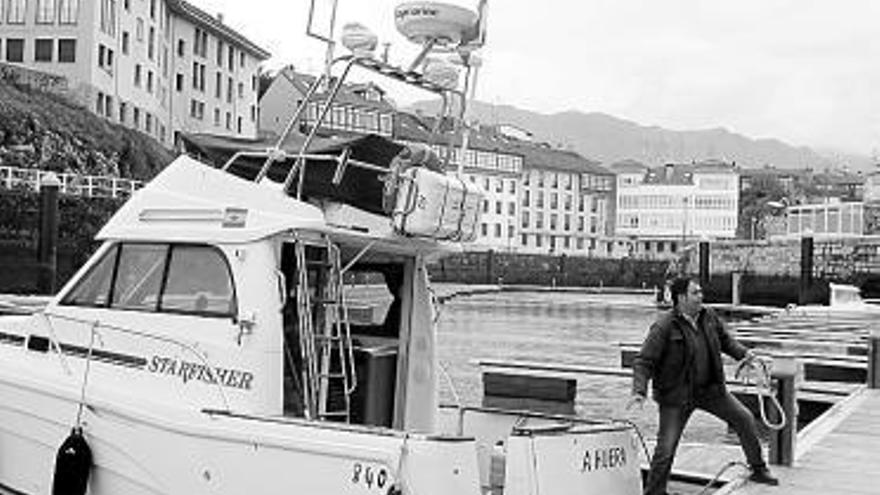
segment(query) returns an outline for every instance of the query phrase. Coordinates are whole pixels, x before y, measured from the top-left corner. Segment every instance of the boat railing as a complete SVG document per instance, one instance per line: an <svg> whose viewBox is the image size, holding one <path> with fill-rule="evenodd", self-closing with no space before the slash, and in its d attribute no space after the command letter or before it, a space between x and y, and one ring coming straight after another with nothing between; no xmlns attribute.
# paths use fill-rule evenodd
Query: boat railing
<svg viewBox="0 0 880 495"><path fill-rule="evenodd" d="M294 158L294 163L287 172L283 185L283 191L291 190L294 180L297 180L295 198L302 199L307 160L336 162L336 171L333 176L333 183L338 185L345 173L347 166L351 165L382 173L389 172L388 168L351 158L349 149L345 149L337 155L327 154L309 154L308 150L328 116L352 68L356 66L397 81L439 95L442 100L440 116L448 116L451 112L452 99L458 98L459 115L454 119L456 127L447 144L448 151L445 155L447 161L451 159L457 127L462 121L465 108L465 91L445 87L430 80L420 73L407 70L369 56L357 55L344 55L333 60L330 64L331 69L340 64L344 65L341 74L333 80L333 84L325 97L315 120L309 127L308 133L296 154L289 154L282 148L309 105L317 96L319 88L325 86L330 79L330 71L315 78L274 146L262 151L241 151L234 154L225 163L222 168L226 171L242 158L265 158L265 161L253 180L259 182L266 178L273 163ZM443 119L438 117L432 136L436 136Z"/></svg>
<svg viewBox="0 0 880 495"><path fill-rule="evenodd" d="M99 329L104 329L128 335L166 343L174 345L193 355L208 369L214 369L207 357L194 346L177 339L144 331L103 323L97 320L93 320L61 314L47 310L38 312L45 316L51 335L52 347L59 355L65 368L67 368L62 345L54 334L54 329L51 323L52 318L65 321L89 325L93 336L97 334ZM212 385L214 385L226 410L230 410L229 400L220 383L215 381ZM89 349L89 359L91 359L92 349Z"/></svg>

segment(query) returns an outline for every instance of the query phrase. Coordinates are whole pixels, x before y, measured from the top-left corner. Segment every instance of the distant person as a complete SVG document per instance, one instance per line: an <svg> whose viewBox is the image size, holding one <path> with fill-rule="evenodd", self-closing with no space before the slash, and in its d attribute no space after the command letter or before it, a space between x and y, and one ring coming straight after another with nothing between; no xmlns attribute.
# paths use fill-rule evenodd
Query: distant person
<svg viewBox="0 0 880 495"><path fill-rule="evenodd" d="M664 495L677 447L683 431L694 410L699 408L725 421L737 434L751 470L749 479L754 482L777 486L778 480L772 476L763 458L754 418L750 411L726 390L721 351L737 360L755 360L755 355L732 337L719 317L710 309L702 306L702 289L698 283L686 277L678 277L669 284L673 307L652 325L646 338L634 361L632 395L626 409L634 407L642 408L646 399L648 381L652 380L653 398L659 405L659 431L644 491L645 495Z"/></svg>

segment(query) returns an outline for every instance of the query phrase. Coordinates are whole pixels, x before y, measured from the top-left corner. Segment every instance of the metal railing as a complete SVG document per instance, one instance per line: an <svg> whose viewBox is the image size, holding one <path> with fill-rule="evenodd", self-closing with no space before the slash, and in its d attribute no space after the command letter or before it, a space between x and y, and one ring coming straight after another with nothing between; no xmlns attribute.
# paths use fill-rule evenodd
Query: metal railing
<svg viewBox="0 0 880 495"><path fill-rule="evenodd" d="M95 198L114 198L123 199L129 197L138 189L144 185L144 181L105 176L85 175L70 173L55 173L60 182L60 192L64 194ZM13 190L39 191L42 181L49 171L38 169L0 166L0 189Z"/></svg>

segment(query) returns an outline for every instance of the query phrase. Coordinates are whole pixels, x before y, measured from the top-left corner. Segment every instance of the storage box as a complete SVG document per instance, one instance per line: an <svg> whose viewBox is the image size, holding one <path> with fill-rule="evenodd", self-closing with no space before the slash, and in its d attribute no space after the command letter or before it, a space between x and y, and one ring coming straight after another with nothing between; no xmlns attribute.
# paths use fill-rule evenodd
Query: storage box
<svg viewBox="0 0 880 495"><path fill-rule="evenodd" d="M359 424L390 427L392 426L396 385L396 375L398 351L398 339L375 337L357 336L354 351L355 364L357 376L357 386L353 394L351 416L352 423Z"/></svg>
<svg viewBox="0 0 880 495"><path fill-rule="evenodd" d="M398 192L393 218L395 229L406 234L444 240L472 241L476 238L484 192L475 184L464 181L461 177L434 172L423 167L413 167L401 173L402 179Z"/></svg>

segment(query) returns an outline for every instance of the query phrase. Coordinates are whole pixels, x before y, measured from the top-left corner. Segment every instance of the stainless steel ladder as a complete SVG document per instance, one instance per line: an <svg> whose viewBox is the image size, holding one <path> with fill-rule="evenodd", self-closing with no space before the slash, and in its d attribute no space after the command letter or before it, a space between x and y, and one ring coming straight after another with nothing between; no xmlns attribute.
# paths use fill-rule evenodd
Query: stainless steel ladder
<svg viewBox="0 0 880 495"><path fill-rule="evenodd" d="M326 238L324 247L319 248L323 257L319 259L308 259L305 243L298 243L296 251L300 288L297 292L302 295L298 302L300 310L300 340L303 362L304 401L310 414L306 417L344 422L349 422L351 418L351 396L356 387L356 376L347 307L345 300L339 248ZM315 271L315 295L314 300L309 292L310 282L308 276L309 271Z"/></svg>

